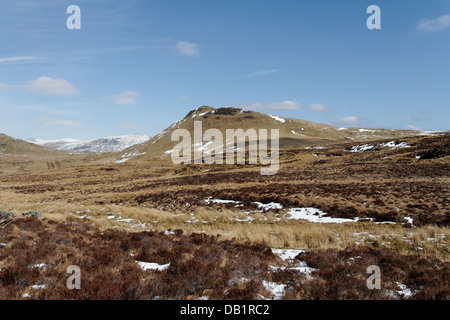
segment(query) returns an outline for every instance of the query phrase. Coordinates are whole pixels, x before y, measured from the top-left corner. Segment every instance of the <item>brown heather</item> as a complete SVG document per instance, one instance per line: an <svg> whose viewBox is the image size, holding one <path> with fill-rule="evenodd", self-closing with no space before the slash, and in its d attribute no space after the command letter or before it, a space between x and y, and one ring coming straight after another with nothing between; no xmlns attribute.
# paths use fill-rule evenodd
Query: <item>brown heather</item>
<svg viewBox="0 0 450 320"><path fill-rule="evenodd" d="M108 162L118 155L87 156L45 155L45 159L29 158L22 155L0 155L0 209L17 215L32 210L42 211L45 219L19 218L0 230L0 299L184 299L198 299L205 295L213 299L255 299L270 298L271 294L264 286L264 280L286 285L285 299L400 299L405 297L398 294L400 283L415 293L410 299L449 299L450 228L449 177L450 137L446 135L398 138L412 147L392 150L386 148L353 154L346 149L360 143L341 142L327 145L327 149L294 149L282 151L280 172L273 176L261 176L258 166L208 165L175 166L167 159L147 158L116 164ZM333 217L371 219L375 220L341 224L325 224L287 219L284 210L258 211L256 202L279 202L284 208L311 207L320 209ZM272 253L271 248L303 249L307 251L296 258L317 269L309 277L291 268L277 269L269 268L291 266ZM382 290L368 290L365 284L367 267L374 264L382 269ZM66 269L71 265L79 265L82 273L82 290L68 290ZM135 261L171 264L164 271L143 271ZM207 197L240 201L241 207L234 204L206 204ZM60 165L47 166L47 161L59 161ZM413 218L413 224L408 224L405 218ZM374 222L395 222L395 224L378 224ZM32 285L46 285L39 289ZM45 263L45 268L35 267Z"/></svg>

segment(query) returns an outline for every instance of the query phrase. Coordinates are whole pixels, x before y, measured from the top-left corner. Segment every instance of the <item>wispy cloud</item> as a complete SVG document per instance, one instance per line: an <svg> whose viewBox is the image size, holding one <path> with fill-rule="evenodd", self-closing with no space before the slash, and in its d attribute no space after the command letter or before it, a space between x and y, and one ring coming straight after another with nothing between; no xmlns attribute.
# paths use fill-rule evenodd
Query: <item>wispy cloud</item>
<svg viewBox="0 0 450 320"><path fill-rule="evenodd" d="M436 18L432 19L426 18L421 20L416 28L417 31L432 32L438 32L450 27L450 14L446 14Z"/></svg>
<svg viewBox="0 0 450 320"><path fill-rule="evenodd" d="M244 76L244 78L249 78L261 76L273 74L280 72L282 70L275 69L271 69L269 70L264 70L252 73Z"/></svg>
<svg viewBox="0 0 450 320"><path fill-rule="evenodd" d="M423 128L413 125L408 125L406 128L410 130L414 130L419 131L423 130Z"/></svg>
<svg viewBox="0 0 450 320"><path fill-rule="evenodd" d="M78 93L78 89L67 81L62 79L54 79L46 76L42 76L35 80L30 80L25 87L28 91L40 94L57 95L65 96L72 95Z"/></svg>
<svg viewBox="0 0 450 320"><path fill-rule="evenodd" d="M360 125L362 122L358 117L354 116L347 116L349 117L344 117L334 122L335 124L340 125Z"/></svg>
<svg viewBox="0 0 450 320"><path fill-rule="evenodd" d="M258 103L253 103L255 104L241 106L242 108L249 109L258 109L263 110L261 109L270 110L298 110L302 108L302 106L299 102L287 100L287 101L271 103L266 104Z"/></svg>
<svg viewBox="0 0 450 320"><path fill-rule="evenodd" d="M136 97L140 95L140 93L136 91L130 91L128 90L116 95L111 96L110 99L116 104L128 105L132 105L136 103Z"/></svg>
<svg viewBox="0 0 450 320"><path fill-rule="evenodd" d="M2 91L7 90L11 88L12 87L3 83L0 83L0 91Z"/></svg>
<svg viewBox="0 0 450 320"><path fill-rule="evenodd" d="M309 110L310 109L317 112L323 113L327 113L332 112L332 110L327 108L327 107L322 104L316 103L318 104L312 104L309 106Z"/></svg>
<svg viewBox="0 0 450 320"><path fill-rule="evenodd" d="M0 64L20 64L38 62L44 60L44 59L40 57L28 56L16 56L12 57L0 58Z"/></svg>
<svg viewBox="0 0 450 320"><path fill-rule="evenodd" d="M43 122L45 125L50 126L67 126L71 127L75 126L79 126L82 124L79 122L68 120L56 119L44 117L42 117L38 119L38 121Z"/></svg>
<svg viewBox="0 0 450 320"><path fill-rule="evenodd" d="M199 48L197 44L191 42L185 41L180 41L176 44L175 48L179 51L180 54L192 57L198 55L199 53Z"/></svg>

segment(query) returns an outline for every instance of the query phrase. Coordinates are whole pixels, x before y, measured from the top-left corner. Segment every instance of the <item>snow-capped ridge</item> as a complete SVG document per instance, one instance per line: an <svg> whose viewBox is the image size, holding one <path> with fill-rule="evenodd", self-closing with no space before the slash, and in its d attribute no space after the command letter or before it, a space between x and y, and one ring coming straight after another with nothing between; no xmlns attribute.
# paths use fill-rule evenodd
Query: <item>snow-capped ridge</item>
<svg viewBox="0 0 450 320"><path fill-rule="evenodd" d="M29 142L45 147L60 150L66 150L75 153L92 153L120 152L134 145L143 143L149 140L151 138L143 134L131 134L127 135L111 136L103 138L86 140L65 139L47 140L36 138L28 139Z"/></svg>

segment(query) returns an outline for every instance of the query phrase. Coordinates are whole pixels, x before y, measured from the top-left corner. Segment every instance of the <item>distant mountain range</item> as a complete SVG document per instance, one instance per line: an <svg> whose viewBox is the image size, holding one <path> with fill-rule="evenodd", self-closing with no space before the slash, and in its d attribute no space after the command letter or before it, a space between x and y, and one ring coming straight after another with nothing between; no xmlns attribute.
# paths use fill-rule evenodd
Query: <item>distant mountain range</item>
<svg viewBox="0 0 450 320"><path fill-rule="evenodd" d="M50 149L63 150L73 153L95 153L116 152L120 152L134 145L143 143L149 140L151 138L143 134L129 134L131 135L114 136L103 138L87 140L63 139L51 140L47 140L36 138L27 139L28 142Z"/></svg>

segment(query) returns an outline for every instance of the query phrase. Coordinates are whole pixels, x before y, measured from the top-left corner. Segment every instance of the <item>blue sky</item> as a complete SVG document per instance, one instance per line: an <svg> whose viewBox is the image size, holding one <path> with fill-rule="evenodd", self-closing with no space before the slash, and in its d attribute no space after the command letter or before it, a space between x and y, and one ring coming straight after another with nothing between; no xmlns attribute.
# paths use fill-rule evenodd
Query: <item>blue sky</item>
<svg viewBox="0 0 450 320"><path fill-rule="evenodd" d="M342 126L397 128L419 128L429 130L449 130L450 99L450 2L446 0L423 1L349 0L344 1L258 0L147 0L41 0L1 0L0 8L0 132L22 139L33 137L85 139L132 133L143 133L152 136L200 105L241 107L261 112ZM381 10L381 30L369 30L366 25L368 5L377 4ZM78 5L81 10L81 30L69 30L66 25L68 5Z"/></svg>

